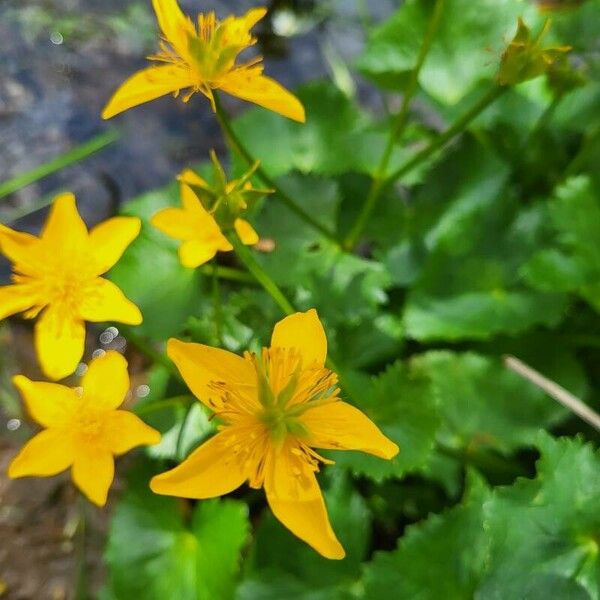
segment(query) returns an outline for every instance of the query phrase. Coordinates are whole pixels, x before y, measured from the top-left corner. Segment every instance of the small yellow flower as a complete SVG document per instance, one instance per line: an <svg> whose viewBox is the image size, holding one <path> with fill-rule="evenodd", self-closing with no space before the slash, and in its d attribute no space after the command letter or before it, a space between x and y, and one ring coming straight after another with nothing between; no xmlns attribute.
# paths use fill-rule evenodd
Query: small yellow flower
<svg viewBox="0 0 600 600"><path fill-rule="evenodd" d="M179 251L180 261L186 267L195 268L212 259L218 251L225 252L234 249L223 234L219 225L212 214L222 206L228 211L227 204L229 195L235 196L237 203L241 198L238 180L227 183L222 195L218 195L208 183L193 171L187 169L179 176L181 193L182 208L169 208L161 210L152 217L151 223L165 234L182 242ZM244 245L255 245L259 240L258 235L249 223L244 219L234 218L233 226ZM214 201L210 212L205 208L193 188ZM266 194L267 190L259 192Z"/></svg>
<svg viewBox="0 0 600 600"><path fill-rule="evenodd" d="M50 476L55 475L71 467L72 479L79 489L94 503L102 507L106 502L108 491L114 477L114 456L124 454L136 446L156 444L161 440L159 432L148 426L131 412L118 409L130 388L126 359L116 352L108 352L102 356L91 361L89 368L83 377L81 388L70 388L56 383L34 382L21 375L14 377L13 382L20 392L32 418L45 428L28 442L10 464L8 474L10 478L29 476Z"/></svg>
<svg viewBox="0 0 600 600"><path fill-rule="evenodd" d="M137 306L127 299L117 285L99 276L111 268L119 259L127 247L139 234L141 223L136 217L114 217L88 231L77 210L73 194L65 193L56 197L47 221L39 238L27 233L19 232L0 225L0 250L13 264L12 285L0 286L0 320L23 311L25 319L39 316L35 328L35 342L37 354L44 373L51 379L60 379L72 373L83 355L85 338L85 321L97 322L114 321L135 325L141 323L142 316Z"/></svg>
<svg viewBox="0 0 600 600"><path fill-rule="evenodd" d="M200 499L228 494L247 481L252 488L265 488L267 500L275 516L293 533L327 558L342 559L345 554L331 527L322 495L315 475L321 462L330 463L312 449L360 450L387 459L393 458L399 450L360 410L338 399L337 375L324 367L327 349L326 336L315 309L286 317L275 326L270 348L263 348L261 357L246 352L243 358L221 349L171 339L168 344L168 353L192 391L221 421L220 432L196 450L179 466L152 479L151 488L155 493Z"/></svg>
<svg viewBox="0 0 600 600"><path fill-rule="evenodd" d="M305 121L304 108L297 98L275 81L263 75L262 58L258 57L246 63L236 64L238 55L257 41L249 31L267 12L265 8L253 8L241 17L230 16L222 21L217 20L214 12L198 15L197 26L183 13L175 0L153 0L153 6L164 38L160 44L161 51L147 58L160 64L141 70L125 81L115 93L102 113L102 117L106 119L130 108L171 93L176 96L182 90L188 90L183 99L186 103L194 93L200 92L209 99L214 110L213 90L220 90L237 97L254 103L301 123Z"/></svg>

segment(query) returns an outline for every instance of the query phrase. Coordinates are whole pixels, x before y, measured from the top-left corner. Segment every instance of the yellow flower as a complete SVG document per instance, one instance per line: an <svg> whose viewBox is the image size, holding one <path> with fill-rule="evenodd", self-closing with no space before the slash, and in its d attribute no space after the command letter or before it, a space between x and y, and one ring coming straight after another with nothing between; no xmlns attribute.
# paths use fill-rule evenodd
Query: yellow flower
<svg viewBox="0 0 600 600"><path fill-rule="evenodd" d="M122 455L138 445L155 444L160 441L160 434L129 411L117 410L123 401L129 389L129 380L126 360L117 352L108 352L102 356L91 361L89 368L83 377L81 388L71 388L54 383L34 382L21 375L14 377L13 382L20 392L32 418L45 428L28 442L10 464L8 474L10 478L29 476L54 476L70 467L74 484L94 503L101 506L106 503L108 491L114 476L114 455Z"/></svg>
<svg viewBox="0 0 600 600"><path fill-rule="evenodd" d="M85 338L85 321L97 322L114 321L135 325L141 323L142 316L137 306L127 299L116 285L100 276L113 266L140 230L140 219L132 217L118 217L107 220L88 231L77 210L73 194L65 193L56 197L47 221L39 238L27 233L17 232L0 224L0 250L13 264L12 285L0 286L0 319L23 312L25 318L34 318L39 315L35 328L35 345L42 369L49 378L60 379L72 373L83 355Z"/></svg>
<svg viewBox="0 0 600 600"><path fill-rule="evenodd" d="M399 450L360 410L338 399L337 375L324 367L328 343L315 309L286 317L275 326L270 348L263 348L260 358L247 352L243 358L221 349L171 339L168 344L168 353L192 391L221 421L220 431L175 468L152 479L151 488L155 493L200 499L228 494L246 481L254 488L264 487L268 502L275 516L293 533L327 558L342 559L345 554L331 527L322 495L315 475L321 462L331 463L315 452L314 448L363 451L387 459L393 458Z"/></svg>
<svg viewBox="0 0 600 600"><path fill-rule="evenodd" d="M102 117L107 119L132 107L171 93L177 96L180 90L189 90L183 98L186 103L194 93L199 92L208 98L215 110L213 90L221 90L236 97L252 102L297 121L305 122L304 108L297 98L275 81L263 75L262 58L258 57L245 63L236 64L238 55L257 41L249 31L267 12L265 8L253 8L241 17L230 16L222 21L217 20L214 12L198 15L197 26L183 13L175 0L153 0L153 6L164 38L160 44L161 51L148 59L159 63L136 73L122 84L103 111Z"/></svg>
<svg viewBox="0 0 600 600"><path fill-rule="evenodd" d="M182 208L168 208L160 211L152 217L151 223L164 233L173 238L183 242L178 250L181 262L185 267L194 268L200 266L213 258L218 251L224 252L233 250L232 246L223 234L217 222L213 216L203 205L191 186L195 187L212 196L211 188L201 177L191 170L185 170L180 177L180 181ZM247 245L255 245L260 238L252 227L245 219L235 218L233 225L242 242ZM229 184L232 191L236 188L236 181L231 181Z"/></svg>

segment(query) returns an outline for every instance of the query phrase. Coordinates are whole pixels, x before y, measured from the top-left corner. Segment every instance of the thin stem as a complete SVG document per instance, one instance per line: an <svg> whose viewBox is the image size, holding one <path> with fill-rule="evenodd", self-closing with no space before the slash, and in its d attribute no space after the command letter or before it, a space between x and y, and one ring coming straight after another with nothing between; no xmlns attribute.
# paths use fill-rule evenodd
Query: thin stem
<svg viewBox="0 0 600 600"><path fill-rule="evenodd" d="M596 429L600 431L600 415L579 399L562 387L553 381L545 377L540 373L515 357L509 355L504 358L505 366L537 386L561 404L570 410L580 418Z"/></svg>
<svg viewBox="0 0 600 600"><path fill-rule="evenodd" d="M381 183L377 194L373 194L368 197L351 231L345 244L346 249L354 245L354 241L358 239L372 214L383 191L401 177L405 175L430 157L455 137L464 131L471 121L505 92L509 87L497 85L492 88L466 113L445 131L437 137L428 145L385 178Z"/></svg>
<svg viewBox="0 0 600 600"><path fill-rule="evenodd" d="M175 366L167 356L155 349L149 341L135 333L130 328L121 326L124 335L129 342L154 362L164 367L179 381L183 382L183 379Z"/></svg>
<svg viewBox="0 0 600 600"><path fill-rule="evenodd" d="M445 0L436 0L426 34L420 49L415 66L412 70L402 101L401 107L396 117L382 157L374 175L365 203L369 205L376 203L383 189L384 182L394 147L404 132L408 118L409 110L411 102L418 89L418 80L420 72L431 47L443 13ZM355 223L345 240L344 247L350 250L353 249L364 226L359 218Z"/></svg>
<svg viewBox="0 0 600 600"><path fill-rule="evenodd" d="M523 144L523 149L525 149L538 134L543 129L548 125L560 103L564 97L564 94L559 93L554 96L552 101L545 109L535 123L526 138Z"/></svg>
<svg viewBox="0 0 600 600"><path fill-rule="evenodd" d="M214 265L204 265L198 268L202 275L213 276L216 268L216 274L218 278L245 283L255 283L255 279L249 274L243 271L225 266L213 264Z"/></svg>
<svg viewBox="0 0 600 600"><path fill-rule="evenodd" d="M288 209L293 212L300 218L335 244L339 245L336 235L317 221L307 212L303 209L267 174L263 168L259 165L256 169L256 174L263 182L267 187L271 188ZM248 150L243 144L235 132L227 115L221 105L218 95L214 94L216 114L217 119L225 135L236 153L250 166L254 166L257 163Z"/></svg>
<svg viewBox="0 0 600 600"><path fill-rule="evenodd" d="M218 273L218 267L215 261L213 263L212 286L212 296L213 310L215 329L215 337L217 345L222 345L222 315L219 284Z"/></svg>
<svg viewBox="0 0 600 600"><path fill-rule="evenodd" d="M578 152L566 168L558 183L560 184L570 177L577 174L584 163L589 157L590 152L594 149L596 140L600 134L600 126L596 126L587 136L583 142Z"/></svg>
<svg viewBox="0 0 600 600"><path fill-rule="evenodd" d="M238 257L256 280L265 290L282 310L285 314L289 315L297 312L293 306L276 284L258 263L253 256L252 253L242 242L235 231L228 231L225 235L233 247Z"/></svg>
<svg viewBox="0 0 600 600"><path fill-rule="evenodd" d="M437 137L426 147L393 172L387 177L385 182L386 186L391 184L401 177L411 171L422 162L427 159L455 137L464 131L469 124L484 110L510 88L507 86L496 85L489 90L476 104L444 132Z"/></svg>
<svg viewBox="0 0 600 600"><path fill-rule="evenodd" d="M183 443L185 435L185 430L195 403L191 403L187 408L182 421L180 430L179 430L176 443L175 458L178 461L182 460L186 457L183 454Z"/></svg>
<svg viewBox="0 0 600 600"><path fill-rule="evenodd" d="M372 23L372 18L369 9L367 0L356 0L356 10L362 27L367 34L370 31Z"/></svg>
<svg viewBox="0 0 600 600"><path fill-rule="evenodd" d="M23 218L30 215L52 204L55 198L66 190L58 190L46 195L33 205L14 209L9 212L3 222L6 225L10 225Z"/></svg>
<svg viewBox="0 0 600 600"><path fill-rule="evenodd" d="M181 395L159 401L151 402L138 407L139 406L134 406L133 411L138 416L151 414L165 409L186 406L195 402L195 398L189 395Z"/></svg>
<svg viewBox="0 0 600 600"><path fill-rule="evenodd" d="M409 81L402 99L402 105L397 115L380 162L375 172L365 203L366 207L375 207L384 187L384 182L394 147L401 137L406 125L411 102L419 87L419 75L427 57L440 23L446 0L436 0L422 46L414 68L411 72ZM373 208L363 210L367 217L362 217L362 212L344 241L344 249L353 250Z"/></svg>
<svg viewBox="0 0 600 600"><path fill-rule="evenodd" d="M104 133L52 160L0 184L0 199L14 192L70 165L82 160L106 147L116 141L120 136L120 132L114 129Z"/></svg>
<svg viewBox="0 0 600 600"><path fill-rule="evenodd" d="M454 448L438 442L435 449L441 454L455 460L469 464L486 473L492 472L501 477L509 479L527 475L524 469L510 460L494 452L483 449L475 450L468 448Z"/></svg>

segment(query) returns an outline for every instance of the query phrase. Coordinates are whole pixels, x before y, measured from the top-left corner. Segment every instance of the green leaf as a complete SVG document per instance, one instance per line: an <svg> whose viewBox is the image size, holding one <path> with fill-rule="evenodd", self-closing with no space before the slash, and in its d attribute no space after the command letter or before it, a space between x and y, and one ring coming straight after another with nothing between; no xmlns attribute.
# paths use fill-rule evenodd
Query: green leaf
<svg viewBox="0 0 600 600"><path fill-rule="evenodd" d="M420 341L478 339L486 339L499 333L515 334L523 332L537 324L552 326L556 325L562 316L565 306L564 297L528 291L506 291L499 289L490 291L465 293L453 297L441 298L433 298L417 293L411 294L404 316L405 327L408 335Z"/></svg>
<svg viewBox="0 0 600 600"><path fill-rule="evenodd" d="M438 434L438 440L448 447L463 449L474 449L480 447L487 447L507 454L522 446L534 445L539 429L559 422L565 415L565 409L549 398L537 388L504 367L500 360L472 353L456 353L448 351L431 351L414 359L413 364L415 370L430 378L438 405L442 424Z"/></svg>
<svg viewBox="0 0 600 600"><path fill-rule="evenodd" d="M295 123L263 109L248 110L233 123L237 134L244 142L255 159L259 159L263 168L274 178L295 170L305 173L334 174L348 170L353 163L355 155L350 133L366 122L358 109L347 96L332 84L324 83L312 83L297 90L297 95L304 105L307 113L306 124ZM277 150L274 149L273 140L277 140Z"/></svg>
<svg viewBox="0 0 600 600"><path fill-rule="evenodd" d="M200 502L190 516L186 512L187 505L178 500L152 494L147 486L149 475L147 471L136 474L140 478L125 495L118 505L112 520L105 558L109 569L108 588L115 599L163 600L168 597L183 600L207 600L232 598L239 568L240 552L248 537L248 524L247 507L242 503L230 500L212 500ZM186 516L191 517L188 525Z"/></svg>
<svg viewBox="0 0 600 600"><path fill-rule="evenodd" d="M356 375L347 378L348 384L358 408L367 414L384 433L399 445L400 453L392 460L385 460L360 452L341 452L332 454L337 463L351 469L354 473L367 476L377 481L390 477L399 477L407 473L415 471L425 465L431 455L439 422L438 412L430 386L425 378L400 362L396 362L378 377L372 378L362 375Z"/></svg>
<svg viewBox="0 0 600 600"><path fill-rule="evenodd" d="M295 170L303 174L338 175L351 171L373 174L378 167L389 137L389 122L374 123L369 115L331 83L323 82L314 82L299 88L296 93L305 106L307 117L305 125L282 118L273 112L258 108L250 109L234 121L234 129L254 158L258 159L271 177L277 178ZM395 168L408 159L413 150L399 145L393 150L390 162L390 169ZM273 145L273 140L277 140L276 151Z"/></svg>
<svg viewBox="0 0 600 600"><path fill-rule="evenodd" d="M414 237L420 245L415 245L415 254L421 257L421 271L410 289L405 307L404 318L407 335L421 341L443 340L486 339L501 333L520 333L538 324L553 326L563 317L567 298L562 294L545 292L529 288L519 274L519 268L538 250L549 234L546 208L542 202L523 207L505 191L506 166L494 159L476 159L474 164L484 169L480 175L469 174L463 183L457 185L451 176L450 196L443 196L443 174L454 164L457 174L462 173L461 159L466 160L481 147L471 144L439 166L421 193L422 200L415 203ZM493 175L494 164L499 166L502 176ZM449 198L440 210L439 197ZM407 254L405 247L396 259ZM400 269L400 278L405 280L406 274Z"/></svg>
<svg viewBox="0 0 600 600"><path fill-rule="evenodd" d="M110 272L110 277L141 310L144 318L143 323L136 328L136 333L154 340L162 340L180 333L184 328L188 315L192 314L200 303L200 275L197 270L184 268L180 263L177 252L178 243L163 234L150 225L149 220L153 214L163 208L179 204L178 189L174 184L161 190L154 191L128 203L123 207L122 215L142 217L143 224L141 234L128 248L118 263Z"/></svg>
<svg viewBox="0 0 600 600"><path fill-rule="evenodd" d="M365 567L363 599L368 600L388 600L393 589L393 597L399 600L464 600L472 597L486 562L486 549L487 543L482 526L483 516L483 502L490 494L481 480L472 475L468 493L461 504L440 515L432 515L424 522L411 526L399 541L397 550L389 553L377 553L373 561Z"/></svg>
<svg viewBox="0 0 600 600"><path fill-rule="evenodd" d="M520 480L512 486L499 489L485 505L485 527L491 539L489 570L485 579L479 588L477 598L494 599L520 597L524 590L534 589L528 597L541 598L553 579L558 587L547 598L599 598L600 570L598 535L600 528L600 514L598 510L600 499L600 456L597 450L579 440L564 438L557 440L541 433L537 441L541 454L537 467L538 474L534 480ZM560 588L567 590L570 595L559 595Z"/></svg>
<svg viewBox="0 0 600 600"><path fill-rule="evenodd" d="M331 245L317 232L285 207L275 196L267 198L261 212L255 220L255 226L261 237L273 240L275 247L274 252L257 255L257 259L273 279L281 286L301 284L309 273L322 265L322 252ZM301 199L303 209L317 218L322 225L333 229L337 209L339 202L339 194L336 182L325 178L292 174L281 181L282 188L289 192L294 198Z"/></svg>
<svg viewBox="0 0 600 600"><path fill-rule="evenodd" d="M588 177L580 176L569 180L556 191L556 196L549 204L549 211L557 234L560 250L555 248L543 250L535 254L523 268L524 275L530 283L540 289L577 292L591 304L596 310L600 310L600 247L592 241L600 238L600 196Z"/></svg>
<svg viewBox="0 0 600 600"><path fill-rule="evenodd" d="M500 55L508 40L512 38L517 28L517 18L521 16L532 26L538 21L533 5L525 0L446 0L439 27L419 77L419 83L425 91L441 103L456 104L482 79L491 79L496 73ZM414 67L426 33L431 13L432 2L424 0L407 0L395 15L374 31L370 38L365 52L359 60L359 69L377 83L387 88L398 90L404 86L410 72Z"/></svg>

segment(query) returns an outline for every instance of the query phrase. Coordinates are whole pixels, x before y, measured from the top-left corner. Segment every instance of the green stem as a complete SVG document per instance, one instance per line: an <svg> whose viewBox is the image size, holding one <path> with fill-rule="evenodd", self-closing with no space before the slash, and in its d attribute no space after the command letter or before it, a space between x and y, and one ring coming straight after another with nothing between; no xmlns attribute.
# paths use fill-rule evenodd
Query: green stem
<svg viewBox="0 0 600 600"><path fill-rule="evenodd" d="M564 97L564 94L559 93L554 96L552 101L545 109L535 123L526 137L523 143L523 150L538 136L540 131L548 125L560 103Z"/></svg>
<svg viewBox="0 0 600 600"><path fill-rule="evenodd" d="M33 205L15 209L10 211L7 216L3 220L4 225L10 225L21 219L42 209L52 204L55 198L66 190L58 190L46 195Z"/></svg>
<svg viewBox="0 0 600 600"><path fill-rule="evenodd" d="M360 22L363 29L366 34L371 30L372 20L371 15L369 9L367 0L356 0L356 11L359 17Z"/></svg>
<svg viewBox="0 0 600 600"><path fill-rule="evenodd" d="M276 195L290 211L294 212L297 216L338 246L339 244L336 235L318 222L307 212L303 209L283 190L278 185L265 171L259 164L255 174L262 180L265 185L274 190ZM254 166L257 162L242 143L232 127L229 119L222 107L218 96L215 92L214 96L217 120L234 150L250 166Z"/></svg>
<svg viewBox="0 0 600 600"><path fill-rule="evenodd" d="M149 341L135 333L129 327L125 327L121 326L124 337L140 351L155 363L159 364L166 368L177 380L183 382L183 379L175 366L167 356L155 349Z"/></svg>
<svg viewBox="0 0 600 600"><path fill-rule="evenodd" d="M182 421L180 430L179 430L177 438L176 445L175 457L176 461L182 461L185 457L182 452L183 448L182 447L184 438L185 430L193 408L196 403L191 403L187 408Z"/></svg>
<svg viewBox="0 0 600 600"><path fill-rule="evenodd" d="M380 184L380 188L376 194L371 194L367 199L351 231L345 244L346 248L352 247L362 232L372 214L383 191L401 177L405 175L430 157L455 137L464 131L471 121L505 92L509 87L497 85L492 88L466 113L445 131L437 137L428 145L385 178Z"/></svg>
<svg viewBox="0 0 600 600"><path fill-rule="evenodd" d="M110 130L73 149L59 157L0 184L0 198L3 198L16 191L70 165L80 161L95 153L116 141L120 136L119 130ZM37 207L32 210L37 210Z"/></svg>
<svg viewBox="0 0 600 600"><path fill-rule="evenodd" d="M295 308L281 291L277 285L257 262L251 252L241 241L235 231L228 231L225 235L233 247L238 257L256 280L266 291L285 314L289 315L296 312Z"/></svg>
<svg viewBox="0 0 600 600"><path fill-rule="evenodd" d="M159 401L153 402L133 407L133 411L138 416L151 414L168 408L174 408L182 406L186 406L195 402L195 398L189 395L181 395Z"/></svg>
<svg viewBox="0 0 600 600"><path fill-rule="evenodd" d="M255 279L249 274L243 271L225 266L213 264L215 265L204 265L198 268L202 275L213 276L216 268L216 274L218 278L234 281L245 283L255 283Z"/></svg>
<svg viewBox="0 0 600 600"><path fill-rule="evenodd" d="M407 123L410 105L418 89L418 80L421 69L429 52L439 25L444 8L445 0L436 0L426 34L420 49L415 66L412 70L402 101L401 107L396 117L382 157L374 175L365 205L375 205L383 189L387 171L394 147L403 134ZM353 249L362 230L366 224L359 218L351 229L344 242L344 247L349 250Z"/></svg>
<svg viewBox="0 0 600 600"><path fill-rule="evenodd" d="M220 295L218 272L218 267L215 261L213 263L212 286L212 296L215 332L216 345L221 346L222 344L222 315Z"/></svg>
<svg viewBox="0 0 600 600"><path fill-rule="evenodd" d="M485 449L474 450L466 448L453 448L438 442L436 448L439 453L455 460L469 464L477 468L481 473L492 473L504 480L513 480L520 476L527 476L526 471L519 465L501 455Z"/></svg>
<svg viewBox="0 0 600 600"><path fill-rule="evenodd" d="M426 160L438 150L444 146L455 137L464 131L469 124L483 111L510 88L507 86L496 85L489 90L476 104L444 132L436 138L426 147L393 172L386 178L385 185L388 186Z"/></svg>
<svg viewBox="0 0 600 600"><path fill-rule="evenodd" d="M575 157L571 161L557 183L560 184L570 177L577 174L595 147L596 140L600 135L600 126L597 126L587 135Z"/></svg>

